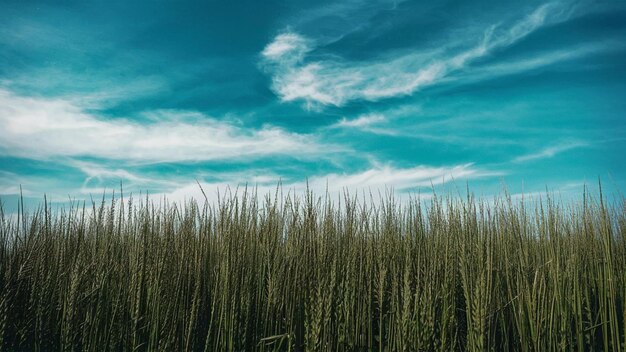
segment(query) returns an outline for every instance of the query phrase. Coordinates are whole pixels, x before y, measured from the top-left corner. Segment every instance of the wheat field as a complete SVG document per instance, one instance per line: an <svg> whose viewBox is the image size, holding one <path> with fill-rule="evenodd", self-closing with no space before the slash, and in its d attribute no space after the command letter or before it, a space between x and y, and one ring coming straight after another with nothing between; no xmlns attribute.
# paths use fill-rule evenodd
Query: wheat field
<svg viewBox="0 0 626 352"><path fill-rule="evenodd" d="M94 203L74 203L62 210L45 203L35 211L0 215L0 344L2 351L252 351L551 351L625 351L626 340L626 206L622 197L612 201L585 193L576 200L564 202L548 195L534 200L513 199L506 195L493 199L436 195L399 202L389 195L360 197L278 193L262 197L252 191L240 190L221 197L216 205L203 200L180 203L115 195Z"/></svg>

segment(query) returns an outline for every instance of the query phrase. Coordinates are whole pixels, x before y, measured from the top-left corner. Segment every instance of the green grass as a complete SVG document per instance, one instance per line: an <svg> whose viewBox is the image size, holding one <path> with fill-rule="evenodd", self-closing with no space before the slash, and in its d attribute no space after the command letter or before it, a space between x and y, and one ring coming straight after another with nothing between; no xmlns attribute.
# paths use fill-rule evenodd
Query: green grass
<svg viewBox="0 0 626 352"><path fill-rule="evenodd" d="M275 350L481 351L493 350L550 351L625 350L626 331L626 206L622 198L609 204L601 197L581 196L579 202L558 202L546 197L541 202L517 201L507 198L483 200L448 197L398 204L391 198L361 201L348 197L332 202L309 193L301 197L273 196L257 202L255 196L240 192L211 207L204 203L169 204L123 199L53 212L46 204L29 216L0 217L0 350L172 351Z"/></svg>

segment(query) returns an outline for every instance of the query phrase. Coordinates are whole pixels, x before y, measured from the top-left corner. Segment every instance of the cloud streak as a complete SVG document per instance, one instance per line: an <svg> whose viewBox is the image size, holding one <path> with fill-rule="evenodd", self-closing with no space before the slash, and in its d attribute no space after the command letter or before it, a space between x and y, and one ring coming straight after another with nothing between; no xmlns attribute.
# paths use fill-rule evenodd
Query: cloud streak
<svg viewBox="0 0 626 352"><path fill-rule="evenodd" d="M282 182L281 187L282 191L302 196L307 189L321 195L328 191L330 195L339 195L345 190L353 194L370 191L374 194L392 189L398 193L411 191L416 192L423 188L429 188L434 185L440 185L448 182L481 178L502 175L498 172L485 170L476 167L472 163L457 165L436 167L423 165L407 168L397 168L386 165L376 165L364 171L349 174L341 173L331 173L310 178L306 181ZM246 179L239 180L232 178L228 180L213 182L202 182L201 185L208 197L210 202L216 202L218 189L222 195L227 188L232 190L246 186ZM163 195L171 200L180 201L192 198L198 200L204 199L202 192L196 183L190 183ZM259 197L276 192L278 179L265 179L255 184L248 184L248 189L255 188Z"/></svg>
<svg viewBox="0 0 626 352"><path fill-rule="evenodd" d="M266 126L260 129L251 129L232 122L212 118L196 112L166 111L156 111L148 114L152 122L142 124L126 119L104 119L84 111L69 100L36 98L20 96L6 90L0 90L0 124L3 128L0 134L0 154L35 159L46 159L58 157L90 157L138 162L155 162L217 160L259 157L274 155L293 155L293 150L298 150L298 156L313 155L322 149L312 136L292 133L276 127Z"/></svg>
<svg viewBox="0 0 626 352"><path fill-rule="evenodd" d="M340 128L363 128L382 123L386 121L385 115L380 114L366 114L353 119L348 119L344 118L332 126Z"/></svg>
<svg viewBox="0 0 626 352"><path fill-rule="evenodd" d="M513 162L518 163L538 160L542 159L551 158L561 153L574 149L581 148L589 146L589 144L584 142L580 142L571 142L558 145L551 146L543 149L535 153L520 156L514 159Z"/></svg>
<svg viewBox="0 0 626 352"><path fill-rule="evenodd" d="M487 65L487 66L474 68L465 72L443 78L440 83L446 83L467 84L505 76L518 74L535 70L556 64L579 59L597 53L603 53L621 50L624 48L624 44L616 41L607 41L603 42L586 44L571 48L556 50L527 58L523 58L507 62Z"/></svg>
<svg viewBox="0 0 626 352"><path fill-rule="evenodd" d="M446 49L407 54L390 60L377 60L366 62L350 62L337 59L330 59L313 61L307 60L307 54L315 49L312 41L297 33L289 32L278 35L262 52L263 64L272 76L272 88L282 101L304 101L309 108L326 105L342 106L351 101L356 100L376 101L381 99L412 94L422 88L438 83L453 73L463 69L471 62L487 55L498 49L512 45L543 26L565 20L569 15L558 3L549 3L541 6L519 21L509 26L492 26L485 30L482 37L475 46L452 54ZM456 46L464 44L460 42Z"/></svg>

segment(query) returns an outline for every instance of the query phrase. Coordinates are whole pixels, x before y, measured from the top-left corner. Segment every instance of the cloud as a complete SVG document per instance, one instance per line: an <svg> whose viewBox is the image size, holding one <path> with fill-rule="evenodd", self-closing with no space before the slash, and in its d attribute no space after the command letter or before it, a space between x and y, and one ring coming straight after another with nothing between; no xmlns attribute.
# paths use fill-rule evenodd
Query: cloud
<svg viewBox="0 0 626 352"><path fill-rule="evenodd" d="M2 170L0 170L0 195L13 194L20 194L20 181L23 180L23 177L14 173Z"/></svg>
<svg viewBox="0 0 626 352"><path fill-rule="evenodd" d="M294 33L285 33L277 36L272 43L266 46L262 52L262 56L271 61L275 62L279 62L285 59L291 62L299 62L307 52L311 50L310 44L308 40Z"/></svg>
<svg viewBox="0 0 626 352"><path fill-rule="evenodd" d="M257 129L247 128L233 122L212 118L196 112L166 111L154 111L146 115L152 120L143 124L126 119L105 119L83 110L69 100L27 97L16 95L9 91L0 89L0 154L41 160L56 157L90 157L138 162L157 162L215 160L224 160L275 155L309 156L318 153L321 149L312 136L292 133L277 127L267 126Z"/></svg>
<svg viewBox="0 0 626 352"><path fill-rule="evenodd" d="M400 136L402 133L396 128L389 126L380 126L384 123L388 121L387 117L380 113L371 113L369 114L364 114L352 119L343 118L336 123L328 127L331 129L358 130L356 131L365 132L378 135L393 136Z"/></svg>
<svg viewBox="0 0 626 352"><path fill-rule="evenodd" d="M456 53L450 53L450 47L458 47L472 39L463 39L443 49L407 54L391 59L381 59L363 62L352 62L331 58L317 61L307 60L306 54L314 50L313 42L295 32L282 33L263 49L263 63L272 75L272 88L282 101L304 101L309 108L321 105L342 106L353 100L364 100L373 101L398 96L409 95L424 87L439 83L453 73L464 69L472 61L485 56L500 48L510 46L545 25L565 20L568 15L558 3L550 3L541 6L527 16L510 26L492 26L485 30L478 44Z"/></svg>
<svg viewBox="0 0 626 352"><path fill-rule="evenodd" d="M344 118L334 125L334 127L353 128L359 128L368 127L372 125L378 124L386 121L385 116L380 114L365 114L367 115L362 115L354 119L348 119Z"/></svg>
<svg viewBox="0 0 626 352"><path fill-rule="evenodd" d="M372 191L375 196L379 191L383 193L388 190L392 189L398 193L411 191L416 192L423 188L429 188L433 185L439 185L453 180L457 181L502 175L501 173L477 168L471 163L459 165L438 167L428 166L417 166L409 168L396 168L386 165L375 165L369 169L351 174L331 173L310 178L306 181L282 182L280 188L284 193L289 192L300 196L308 189L322 196L328 189L329 195L340 195L345 189L353 194ZM200 185L211 202L217 202L218 191L222 195L229 189L233 192L246 186L246 178L239 180L233 178L212 182L201 182ZM189 183L161 196L166 196L169 200L180 201L191 199L201 200L205 198L197 183ZM248 185L248 190L255 188L259 196L275 193L280 179L267 179Z"/></svg>
<svg viewBox="0 0 626 352"><path fill-rule="evenodd" d="M475 68L455 75L443 78L439 83L447 83L454 82L457 84L467 84L471 83L535 70L556 64L581 58L596 53L601 53L620 50L624 49L624 44L613 41L602 42L589 44L584 44L576 47L552 51L529 57L502 63L497 63Z"/></svg>
<svg viewBox="0 0 626 352"><path fill-rule="evenodd" d="M72 161L70 164L81 171L88 177L86 181L87 183L90 179L97 178L95 179L111 178L122 179L131 181L144 182L149 180L147 179L136 175L126 170L118 168L114 169L109 169L98 164L86 162L78 161Z"/></svg>
<svg viewBox="0 0 626 352"><path fill-rule="evenodd" d="M80 190L79 194L101 194L106 191L107 187L110 189L121 186L125 189L135 190L138 191L142 189L160 190L173 188L177 183L169 177L152 178L135 173L119 167L111 167L97 163L71 160L67 164L79 170L86 176Z"/></svg>
<svg viewBox="0 0 626 352"><path fill-rule="evenodd" d="M344 188L353 189L373 188L378 189L388 187L392 187L398 190L406 190L411 188L424 187L428 187L450 181L454 179L461 179L482 177L494 174L474 168L472 163L462 165L442 167L420 166L409 168L395 168L388 166L381 166L370 169L360 173L345 175L347 174L329 174L321 177L317 177L310 180L310 185L315 188L325 186L327 182L330 188L336 190L340 190Z"/></svg>
<svg viewBox="0 0 626 352"><path fill-rule="evenodd" d="M424 165L406 168L400 168L375 164L370 168L360 172L350 173L331 173L314 177L304 181L292 181L277 183L281 180L278 175L268 176L253 176L248 171L237 175L230 173L220 174L224 177L217 181L197 183L193 181L177 185L162 193L151 192L142 196L124 186L124 198L127 199L132 191L139 203L147 196L157 202L166 199L171 202L182 202L192 200L203 201L206 194L209 204L217 204L218 200L236 193L240 195L246 190L250 196L253 190L260 201L267 195L273 196L277 191L280 196L279 201L284 200L283 196L288 194L302 197L308 189L318 196L323 197L327 191L331 200L342 199L346 190L350 196L364 197L376 204L381 200L380 196L394 195L396 201L404 202L419 193L421 199L429 199L432 195L432 186L438 186L452 182L462 183L469 180L503 175L502 173L478 168L470 163L466 164L436 167ZM89 194L100 196L105 195L109 201L114 188L92 187L83 187L78 198L71 197L80 203L83 199L89 202L90 198L85 196ZM63 206L69 205L67 196L50 197L48 193L48 200ZM34 198L26 199L32 203L28 208L33 209L41 200L41 195L37 194Z"/></svg>
<svg viewBox="0 0 626 352"><path fill-rule="evenodd" d="M517 163L530 161L554 157L556 155L573 149L585 147L589 146L589 144L584 142L576 141L574 142L569 142L558 145L551 146L543 149L537 152L517 157L512 161Z"/></svg>
<svg viewBox="0 0 626 352"><path fill-rule="evenodd" d="M42 200L45 193L49 199L55 198L63 200L67 199L67 192L57 192L60 181L61 180L52 178L49 175L33 173L19 173L3 170L2 171L0 166L0 197L6 195L20 195L21 192L24 197L41 197ZM42 185L45 185L42 190Z"/></svg>
<svg viewBox="0 0 626 352"><path fill-rule="evenodd" d="M322 2L317 6L301 11L296 11L295 16L290 16L285 20L284 25L297 28L309 33L314 33L314 36L320 44L325 45L335 42L350 34L369 27L373 24L375 17L382 12L391 11L396 10L398 6L407 0L343 0L335 2Z"/></svg>
<svg viewBox="0 0 626 352"><path fill-rule="evenodd" d="M545 186L536 188L535 190L527 191L528 190L508 195L512 200L519 201L527 201L534 202L539 201L548 197L553 199L564 200L570 200L579 199L586 187L588 187L588 182L584 181L574 181L557 183L549 187ZM489 198L496 198L495 194ZM588 188L586 191L591 192Z"/></svg>

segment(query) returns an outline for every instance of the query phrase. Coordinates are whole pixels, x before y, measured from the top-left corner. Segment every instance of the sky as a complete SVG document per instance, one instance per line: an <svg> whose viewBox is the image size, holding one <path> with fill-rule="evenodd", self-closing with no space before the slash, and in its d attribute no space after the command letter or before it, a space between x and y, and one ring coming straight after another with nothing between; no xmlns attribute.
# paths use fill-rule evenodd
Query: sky
<svg viewBox="0 0 626 352"><path fill-rule="evenodd" d="M199 183L210 198L226 188L247 185L265 193L281 186L292 191L392 190L397 194L432 193L432 187L469 188L478 195L491 195L506 189L512 194L538 194L547 190L567 194L581 194L584 185L595 186L600 178L606 188L619 191L626 189L626 168L622 154L626 149L626 1L425 1L379 0L311 1L205 1L35 1L0 0L0 198L10 210L21 191L26 201L84 199L123 187L125 193L161 195L177 201L200 196Z"/></svg>

